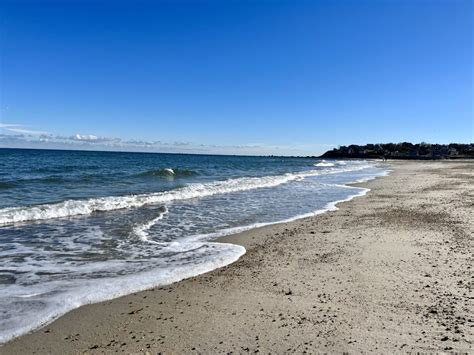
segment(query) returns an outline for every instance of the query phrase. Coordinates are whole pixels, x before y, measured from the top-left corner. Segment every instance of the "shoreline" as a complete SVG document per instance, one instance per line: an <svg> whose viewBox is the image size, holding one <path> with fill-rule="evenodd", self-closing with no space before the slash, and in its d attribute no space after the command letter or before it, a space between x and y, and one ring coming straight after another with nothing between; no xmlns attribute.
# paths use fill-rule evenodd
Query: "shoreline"
<svg viewBox="0 0 474 355"><path fill-rule="evenodd" d="M324 351L371 351L450 350L469 351L472 343L472 331L466 330L469 320L459 321L448 330L442 330L440 325L424 324L425 317L431 320L444 312L444 308L431 314L432 304L425 311L402 308L403 317L394 312L391 321L384 319L385 311L379 307L370 308L369 304L390 303L381 291L399 293L403 285L411 296L397 294L408 305L413 297L423 304L428 299L433 300L432 287L412 287L420 281L406 283L400 276L411 275L404 273L398 274L403 268L399 262L384 266L384 260L378 260L378 254L367 253L366 260L357 255L356 250L373 249L371 235L385 241L375 249L391 261L394 244L410 255L411 266L416 259L411 253L420 246L413 246L409 237L412 220L400 211L423 197L420 192L440 192L434 188L445 184L442 174L452 173L469 194L472 162L390 162L394 171L383 178L355 184L359 187L370 187L373 193L338 204L337 210L287 222L269 225L218 238L219 242L243 245L248 251L239 260L227 266L165 286L78 308L69 312L44 327L0 345L0 352L5 354L39 352L64 353L116 351L123 352L187 352L195 350L199 352L250 351ZM472 222L465 220L469 215L461 213L461 222L443 221L465 238L461 244L471 245L473 239L459 231L472 229ZM425 221L420 233L435 244L440 237ZM386 210L383 219L379 215L382 202L402 205L391 216ZM386 225L387 219L407 230L401 233L403 243L392 240L399 235ZM385 268L394 280L388 283L381 271L369 266L376 258L377 267ZM396 194L396 188L403 193L405 188L412 188L410 199L402 201ZM396 339L382 341L385 335L393 334L394 329L403 330ZM466 273L466 259L450 270ZM465 302L462 306L472 311L469 299L455 292ZM372 284L362 277L368 272L377 281ZM470 209L469 201L463 201L457 210ZM370 328L355 330L354 324L370 324ZM427 337L421 333L420 324L432 332ZM423 214L432 224L437 226L437 220ZM417 320L407 325L406 315ZM366 288L377 290L368 297ZM462 248L453 252L466 256ZM360 339L371 335L365 345ZM406 180L408 176L416 180L416 184ZM430 255L440 254L430 248ZM447 268L440 263L438 271ZM338 238L327 238L336 233ZM391 332L383 331L390 325ZM440 337L437 332L449 334ZM434 203L433 210L440 209ZM360 287L361 275L364 287ZM431 211L435 216L441 212ZM413 229L418 233L419 226Z"/></svg>
<svg viewBox="0 0 474 355"><path fill-rule="evenodd" d="M244 250L239 254L234 256L230 259L223 261L213 268L209 269L205 268L193 273L184 273L185 277L168 277L166 281L162 281L157 284L149 286L145 286L132 292L120 292L111 298L97 299L59 313L45 321L37 322L32 329L26 330L19 330L14 335L10 335L4 339L0 339L0 347L16 339L37 331L47 326L68 313L74 310L85 306L109 301L132 294L170 285L211 272L217 269L228 266L237 261L246 253L245 247L241 244L232 242L234 236L242 234L254 230L260 230L264 228L291 223L300 220L314 217L323 214L338 210L337 205L365 195L371 190L363 186L356 186L375 179L387 176L391 171L385 163L383 167L375 165L384 171L373 176L362 178L348 183L340 184L341 187L358 189L356 193L350 195L346 198L329 202L320 209L283 220L272 222L263 222L245 226L236 227L205 235L197 235L188 239L198 242L218 243L229 244L235 247L240 247ZM143 277L148 273L134 275L139 277Z"/></svg>
<svg viewBox="0 0 474 355"><path fill-rule="evenodd" d="M356 188L361 188L364 190L357 194L352 195L347 198L328 203L324 208L302 215L291 218L286 220L266 223L262 223L263 225L253 227L251 226L247 229L226 235L220 236L213 241L221 243L228 243L246 247L247 242L245 241L247 233L256 234L265 233L267 228L270 231L274 227L282 226L303 220L312 218L339 210L338 205L348 202L356 198L363 197L370 192L370 189L363 186L354 186L357 185L362 185L370 181L388 176L388 174L382 175L371 178L366 181L356 182L352 182L344 185L349 187L352 186ZM240 228L246 228L245 226ZM240 237L242 234L243 238Z"/></svg>

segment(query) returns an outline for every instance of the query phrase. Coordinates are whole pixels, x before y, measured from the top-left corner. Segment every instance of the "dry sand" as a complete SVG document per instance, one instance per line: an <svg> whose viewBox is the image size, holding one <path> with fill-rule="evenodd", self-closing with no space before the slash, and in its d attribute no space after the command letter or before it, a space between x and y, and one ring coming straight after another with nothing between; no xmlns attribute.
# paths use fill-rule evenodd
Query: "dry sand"
<svg viewBox="0 0 474 355"><path fill-rule="evenodd" d="M372 190L367 195L339 205L340 210L290 223L266 227L224 238L224 241L245 245L247 252L239 261L227 267L171 285L80 308L69 313L45 327L0 347L1 354L52 353L56 354L117 352L136 353L266 353L371 352L375 353L451 351L472 352L473 328L472 258L474 227L474 162L459 161L455 162L395 162L390 176L362 184Z"/></svg>

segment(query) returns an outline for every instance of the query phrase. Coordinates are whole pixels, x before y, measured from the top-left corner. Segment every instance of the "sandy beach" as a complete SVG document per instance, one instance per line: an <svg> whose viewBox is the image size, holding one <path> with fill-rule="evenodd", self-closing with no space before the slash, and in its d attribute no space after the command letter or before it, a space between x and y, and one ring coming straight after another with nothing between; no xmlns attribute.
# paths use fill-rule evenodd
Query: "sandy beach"
<svg viewBox="0 0 474 355"><path fill-rule="evenodd" d="M101 303L80 307L44 327L1 346L0 354L52 353L61 354L126 352L130 353L335 353L345 352L358 353L431 352L454 351L464 353L472 352L474 337L474 300L472 290L472 258L474 227L474 161L418 162L389 162L392 168L391 175L357 185L370 188L369 194L338 205L339 210L289 223L270 226L223 238L223 242L242 244L248 251L240 260L226 267L175 284L138 293Z"/></svg>

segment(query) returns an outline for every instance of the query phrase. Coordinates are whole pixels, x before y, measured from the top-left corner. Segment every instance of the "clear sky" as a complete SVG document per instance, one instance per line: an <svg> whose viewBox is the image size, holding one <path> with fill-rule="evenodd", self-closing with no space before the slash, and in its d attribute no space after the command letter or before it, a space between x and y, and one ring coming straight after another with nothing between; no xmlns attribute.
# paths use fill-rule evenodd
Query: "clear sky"
<svg viewBox="0 0 474 355"><path fill-rule="evenodd" d="M318 154L336 145L403 141L440 143L473 142L473 1L450 0L294 1L99 1L48 1L0 0L1 91L0 96L0 145L107 147L111 149L149 150L257 154Z"/></svg>

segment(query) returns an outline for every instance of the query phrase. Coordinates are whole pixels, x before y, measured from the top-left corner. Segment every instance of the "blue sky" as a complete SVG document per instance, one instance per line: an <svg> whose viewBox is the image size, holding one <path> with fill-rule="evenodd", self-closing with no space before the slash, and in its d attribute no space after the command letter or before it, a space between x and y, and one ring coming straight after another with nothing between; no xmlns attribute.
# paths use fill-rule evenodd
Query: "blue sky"
<svg viewBox="0 0 474 355"><path fill-rule="evenodd" d="M250 154L318 154L336 145L404 141L441 143L473 141L473 2L469 0L276 1L65 1L0 0L1 91L0 96L0 146L64 147Z"/></svg>

